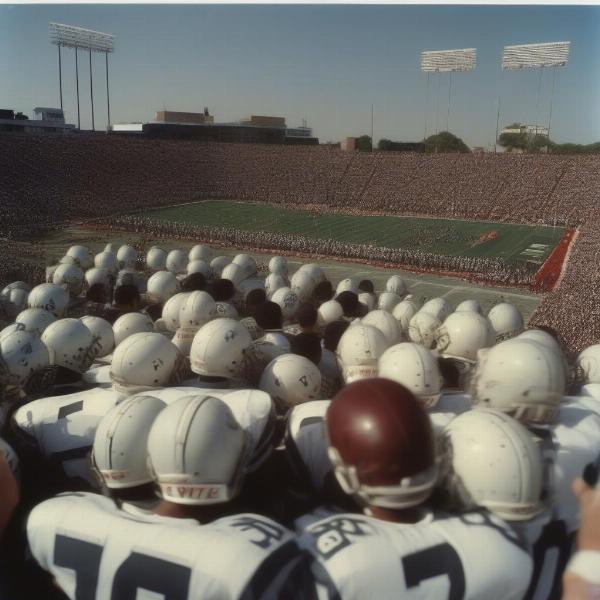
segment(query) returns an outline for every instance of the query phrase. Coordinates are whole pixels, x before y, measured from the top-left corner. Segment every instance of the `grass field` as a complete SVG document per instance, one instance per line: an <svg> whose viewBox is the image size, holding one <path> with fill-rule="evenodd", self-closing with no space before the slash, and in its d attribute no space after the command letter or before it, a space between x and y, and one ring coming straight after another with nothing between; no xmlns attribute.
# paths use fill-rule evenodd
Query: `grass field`
<svg viewBox="0 0 600 600"><path fill-rule="evenodd" d="M335 239L343 242L399 248L408 248L440 254L502 258L512 264L526 262L541 265L564 234L564 229L551 227L408 217L370 216L357 216L334 214L318 214L306 211L278 208L274 206L217 200L211 200L147 211L142 215L156 220L187 223L208 226L226 226L249 231L266 231L300 235L317 239Z"/></svg>

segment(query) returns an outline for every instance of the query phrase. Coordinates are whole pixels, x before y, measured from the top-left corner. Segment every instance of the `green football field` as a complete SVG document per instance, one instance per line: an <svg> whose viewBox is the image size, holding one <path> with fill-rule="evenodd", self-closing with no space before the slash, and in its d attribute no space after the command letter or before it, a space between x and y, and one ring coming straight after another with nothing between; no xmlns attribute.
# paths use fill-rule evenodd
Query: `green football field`
<svg viewBox="0 0 600 600"><path fill-rule="evenodd" d="M358 216L334 214L317 214L309 211L286 209L267 205L217 200L211 200L147 211L141 215L156 220L178 222L206 226L224 226L250 231L265 231L299 235L316 239L335 239L345 243L364 244L397 248L407 248L439 254L503 258L510 263L529 262L540 266L563 236L564 228L467 221L406 217L380 216Z"/></svg>

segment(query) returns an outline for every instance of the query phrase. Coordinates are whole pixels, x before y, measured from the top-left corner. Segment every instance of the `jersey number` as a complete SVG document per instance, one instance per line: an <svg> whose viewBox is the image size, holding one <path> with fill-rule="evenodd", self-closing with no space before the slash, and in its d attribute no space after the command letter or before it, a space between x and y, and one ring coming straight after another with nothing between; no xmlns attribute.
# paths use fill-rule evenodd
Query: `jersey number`
<svg viewBox="0 0 600 600"><path fill-rule="evenodd" d="M187 600L192 569L166 560L148 556L133 551L117 570L114 577L110 596L112 600L136 600L138 588L147 590L163 596L165 600ZM56 566L75 570L75 600L95 600L103 547L99 545L58 534L55 539L53 562Z"/></svg>
<svg viewBox="0 0 600 600"><path fill-rule="evenodd" d="M443 543L403 557L402 562L406 584L408 589L418 586L425 580L444 575L448 577L450 585L448 600L462 600L465 595L465 576L462 564L459 556L455 549L448 543Z"/></svg>

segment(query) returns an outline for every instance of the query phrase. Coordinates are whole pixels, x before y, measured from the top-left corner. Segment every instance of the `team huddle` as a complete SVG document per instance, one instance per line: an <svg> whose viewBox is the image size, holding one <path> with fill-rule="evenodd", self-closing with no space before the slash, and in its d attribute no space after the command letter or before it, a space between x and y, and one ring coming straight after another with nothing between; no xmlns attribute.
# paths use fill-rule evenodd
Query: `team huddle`
<svg viewBox="0 0 600 600"><path fill-rule="evenodd" d="M46 269L46 282L33 287L17 280L0 291L0 529L3 539L0 562L0 598L141 599L190 600L195 598L468 599L560 599L561 579L574 547L581 516L570 484L600 458L600 344L588 347L571 363L552 332L527 328L517 307L501 302L486 313L475 299L452 306L443 298L416 299L400 276L392 275L378 294L372 281L349 278L333 283L318 264L305 264L291 274L284 257L271 258L266 278L251 255L218 256L205 245L194 246L189 253L152 247L143 257L132 246L109 246L95 256L84 246L72 246L58 264Z"/></svg>

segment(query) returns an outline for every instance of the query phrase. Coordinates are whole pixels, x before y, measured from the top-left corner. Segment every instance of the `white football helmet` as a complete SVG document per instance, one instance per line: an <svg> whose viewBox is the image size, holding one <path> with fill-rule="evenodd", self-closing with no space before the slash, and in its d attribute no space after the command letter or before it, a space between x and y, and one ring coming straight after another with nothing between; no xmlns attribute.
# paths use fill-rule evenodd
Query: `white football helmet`
<svg viewBox="0 0 600 600"><path fill-rule="evenodd" d="M125 339L134 334L139 333L148 333L154 331L154 324L152 320L147 314L138 312L130 312L122 315L116 319L112 327L113 329L115 347L118 347Z"/></svg>
<svg viewBox="0 0 600 600"><path fill-rule="evenodd" d="M20 329L17 329L9 333L3 331L0 341L0 355L4 364L8 370L16 379L19 385L24 385L32 374L37 371L46 367L50 364L48 350L37 334Z"/></svg>
<svg viewBox="0 0 600 600"><path fill-rule="evenodd" d="M92 364L99 350L98 340L80 319L71 318L59 319L47 327L41 336L41 340L48 349L49 361L51 365L58 365L78 373L84 373Z"/></svg>
<svg viewBox="0 0 600 600"><path fill-rule="evenodd" d="M493 330L487 318L475 312L453 312L435 332L435 348L442 357L456 359L473 365L477 360L477 354L480 349L493 346L495 339Z"/></svg>
<svg viewBox="0 0 600 600"><path fill-rule="evenodd" d="M246 435L229 408L223 401L211 396L201 395L190 395L178 399L159 413L153 424L148 437L148 465L163 499L177 504L194 505L204 505L228 502L238 494L241 486L247 449Z"/></svg>
<svg viewBox="0 0 600 600"><path fill-rule="evenodd" d="M354 278L345 278L339 282L336 288L336 296L340 294L345 291L350 291L358 295L359 291L359 280Z"/></svg>
<svg viewBox="0 0 600 600"><path fill-rule="evenodd" d="M164 401L149 395L137 395L126 399L112 408L100 421L95 434L92 452L92 465L99 474L107 488L112 489L130 488L146 484L153 480L148 468L147 457L147 442L150 429L157 416L166 406Z"/></svg>
<svg viewBox="0 0 600 600"><path fill-rule="evenodd" d="M427 313L431 314L436 317L439 321L443 323L448 316L452 313L452 309L449 303L443 298L433 298L424 303L420 310Z"/></svg>
<svg viewBox="0 0 600 600"><path fill-rule="evenodd" d="M555 337L546 331L539 329L534 328L526 330L517 336L518 338L537 342L537 343L556 355L562 364L565 375L565 382L569 379L570 368L566 357L561 346Z"/></svg>
<svg viewBox="0 0 600 600"><path fill-rule="evenodd" d="M285 411L295 405L314 400L320 399L321 379L321 374L317 366L305 357L293 354L285 354L275 358L266 368L261 375L259 388L269 394L281 411Z"/></svg>
<svg viewBox="0 0 600 600"><path fill-rule="evenodd" d="M216 317L216 304L211 295L204 291L195 291L188 294L180 308L179 315L179 323L181 328L198 329Z"/></svg>
<svg viewBox="0 0 600 600"><path fill-rule="evenodd" d="M198 244L191 248L188 254L188 258L189 262L199 260L203 261L207 263L211 260L212 252L211 248L204 245Z"/></svg>
<svg viewBox="0 0 600 600"><path fill-rule="evenodd" d="M115 390L123 393L130 394L169 385L179 366L181 356L178 350L166 337L159 333L152 332L148 333L135 333L126 338L123 342L116 347L112 359L110 375Z"/></svg>
<svg viewBox="0 0 600 600"><path fill-rule="evenodd" d="M63 316L67 308L69 301L69 296L67 291L63 288L55 284L47 283L43 283L33 288L29 294L28 299L28 306L31 308L41 308L50 312L59 318Z"/></svg>
<svg viewBox="0 0 600 600"><path fill-rule="evenodd" d="M17 289L23 290L28 293L31 291L31 286L23 281L16 281L11 283L4 287L0 293L0 296L4 297L9 299L11 291Z"/></svg>
<svg viewBox="0 0 600 600"><path fill-rule="evenodd" d="M15 321L23 325L26 331L37 333L40 337L46 327L58 319L50 312L40 308L28 308L18 314Z"/></svg>
<svg viewBox="0 0 600 600"><path fill-rule="evenodd" d="M308 263L300 266L298 270L308 273L315 280L317 284L322 282L327 279L325 274L322 268L318 264L314 263Z"/></svg>
<svg viewBox="0 0 600 600"><path fill-rule="evenodd" d="M104 285L108 289L110 285L110 274L108 270L96 268L94 267L86 271L84 276L87 284L88 288L95 284L99 284Z"/></svg>
<svg viewBox="0 0 600 600"><path fill-rule="evenodd" d="M265 291L268 299L272 298L272 296L278 289L286 287L288 284L284 276L278 273L270 273L265 280Z"/></svg>
<svg viewBox="0 0 600 600"><path fill-rule="evenodd" d="M97 340L97 347L96 356L99 358L109 355L113 350L115 346L115 339L112 325L104 319L96 316L84 316L79 319L86 326Z"/></svg>
<svg viewBox="0 0 600 600"><path fill-rule="evenodd" d="M452 498L464 509L483 507L508 521L520 521L529 520L546 508L542 500L544 477L544 466L541 452L531 433L515 420L499 411L489 410L470 410L456 417L447 425L444 432L443 477L443 487L450 492Z"/></svg>
<svg viewBox="0 0 600 600"><path fill-rule="evenodd" d="M8 316L12 318L27 307L28 299L30 293L27 289L17 288L12 288L5 293L2 297L8 304Z"/></svg>
<svg viewBox="0 0 600 600"><path fill-rule="evenodd" d="M402 339L402 333L397 320L386 310L373 310L360 320L363 325L370 325L380 330L383 334L389 346L399 343Z"/></svg>
<svg viewBox="0 0 600 600"><path fill-rule="evenodd" d="M471 299L467 299L458 304L454 312L475 312L481 315L483 314L483 311L481 305L477 300Z"/></svg>
<svg viewBox="0 0 600 600"><path fill-rule="evenodd" d="M154 246L147 252L146 259L146 264L149 269L156 271L161 271L165 270L166 264L167 255L166 251L158 247Z"/></svg>
<svg viewBox="0 0 600 600"><path fill-rule="evenodd" d="M488 313L488 317L496 336L497 341L503 341L515 337L523 332L524 324L523 318L520 312L514 305L507 303L501 303L494 306Z"/></svg>
<svg viewBox="0 0 600 600"><path fill-rule="evenodd" d="M244 350L253 342L251 336L247 329L239 322L229 318L220 318L212 321L203 326L196 334L193 340L190 352L191 371L203 376L223 377L230 379L239 378L243 371Z"/></svg>
<svg viewBox="0 0 600 600"><path fill-rule="evenodd" d="M290 321L293 319L300 304L300 301L297 294L288 287L283 287L275 291L271 298L271 301L279 305L281 308L284 321Z"/></svg>
<svg viewBox="0 0 600 600"><path fill-rule="evenodd" d="M239 315L237 309L229 302L224 302L220 301L215 303L215 309L217 318L227 318L237 320L239 319Z"/></svg>
<svg viewBox="0 0 600 600"><path fill-rule="evenodd" d="M591 384L600 383L600 344L595 344L584 349L577 358L576 364L581 370L583 374L583 384Z"/></svg>
<svg viewBox="0 0 600 600"><path fill-rule="evenodd" d="M391 314L396 306L400 303L402 299L397 294L393 292L385 291L379 296L377 305L378 309L387 311Z"/></svg>
<svg viewBox="0 0 600 600"><path fill-rule="evenodd" d="M387 349L380 358L378 364L379 376L393 380L403 385L412 392L425 408L432 408L440 398L443 384L443 379L437 361L430 351L418 344L408 342L395 345Z"/></svg>
<svg viewBox="0 0 600 600"><path fill-rule="evenodd" d="M165 264L165 268L172 273L176 274L185 272L187 264L187 259L185 255L182 251L178 249L174 249L169 252L166 258Z"/></svg>
<svg viewBox="0 0 600 600"><path fill-rule="evenodd" d="M180 291L180 283L176 277L175 274L169 271L158 271L149 278L147 284L147 295L150 300L158 304L163 304L172 296Z"/></svg>
<svg viewBox="0 0 600 600"><path fill-rule="evenodd" d="M339 320L343 317L343 307L335 300L329 300L320 305L317 310L318 318L318 325L323 328L330 323Z"/></svg>
<svg viewBox="0 0 600 600"><path fill-rule="evenodd" d="M439 319L430 313L419 310L412 318L409 322L408 334L411 341L421 344L427 349L431 349L435 342L435 336L437 329L442 325Z"/></svg>
<svg viewBox="0 0 600 600"><path fill-rule="evenodd" d="M210 267L208 263L200 259L196 259L188 263L186 270L188 275L194 273L201 273L207 279L205 280L210 280L212 276L212 272Z"/></svg>
<svg viewBox="0 0 600 600"><path fill-rule="evenodd" d="M565 375L559 356L534 341L516 338L501 343L492 348L480 351L472 383L472 400L474 405L497 409L507 413L524 422L547 423L553 421L558 411L559 404L565 391Z"/></svg>
<svg viewBox="0 0 600 600"><path fill-rule="evenodd" d="M135 269L137 257L137 252L132 246L128 245L122 245L118 250L116 255L119 269Z"/></svg>
<svg viewBox="0 0 600 600"><path fill-rule="evenodd" d="M392 314L399 323L402 333L406 336L408 336L409 326L410 321L418 311L417 306L409 300L405 299L396 305L393 310Z"/></svg>
<svg viewBox="0 0 600 600"><path fill-rule="evenodd" d="M402 298L408 293L408 290L406 284L402 278L398 275L393 275L387 280L386 285L386 291L395 293L397 295Z"/></svg>
<svg viewBox="0 0 600 600"><path fill-rule="evenodd" d="M362 379L377 377L378 371L378 360L389 346L385 337L376 327L361 324L348 328L341 337L338 344L337 353L343 378L346 384Z"/></svg>
<svg viewBox="0 0 600 600"><path fill-rule="evenodd" d="M190 294L190 292L180 292L169 298L163 307L161 316L165 327L168 332L175 333L180 326L180 311L187 298Z"/></svg>
<svg viewBox="0 0 600 600"><path fill-rule="evenodd" d="M72 296L78 296L81 292L83 287L84 275L83 271L77 265L61 264L56 269L53 274L53 283L57 285L64 286Z"/></svg>
<svg viewBox="0 0 600 600"><path fill-rule="evenodd" d="M243 278L244 279L255 276L257 273L257 267L256 262L253 257L247 254L238 254L233 258L232 263L236 264L242 268Z"/></svg>
<svg viewBox="0 0 600 600"><path fill-rule="evenodd" d="M94 260L94 266L97 268L103 268L114 274L118 272L119 268L116 255L111 252L104 251L95 255Z"/></svg>
<svg viewBox="0 0 600 600"><path fill-rule="evenodd" d="M359 302L363 304L367 309L367 311L371 311L375 309L377 303L374 294L367 292L361 292L358 296Z"/></svg>
<svg viewBox="0 0 600 600"><path fill-rule="evenodd" d="M105 245L104 252L106 252L113 253L114 255L115 251L114 244L112 243L108 243Z"/></svg>
<svg viewBox="0 0 600 600"><path fill-rule="evenodd" d="M228 263L223 269L221 273L221 278L230 280L233 284L235 288L238 288L239 284L245 279L244 270L241 266L235 263Z"/></svg>
<svg viewBox="0 0 600 600"><path fill-rule="evenodd" d="M66 254L66 256L72 257L80 267L82 270L86 270L92 267L94 263L94 258L92 254L88 248L80 245L76 245L69 248Z"/></svg>
<svg viewBox="0 0 600 600"><path fill-rule="evenodd" d="M227 265L231 263L230 257L224 256L217 256L211 260L210 265L212 271L215 278L221 278L223 270Z"/></svg>
<svg viewBox="0 0 600 600"><path fill-rule="evenodd" d="M281 275L283 278L287 277L288 271L287 262L285 258L280 256L275 256L270 259L268 268L270 273L275 274Z"/></svg>
<svg viewBox="0 0 600 600"><path fill-rule="evenodd" d="M297 270L291 278L290 286L291 290L298 296L300 302L306 302L310 300L312 296L317 283L311 272L304 270Z"/></svg>

